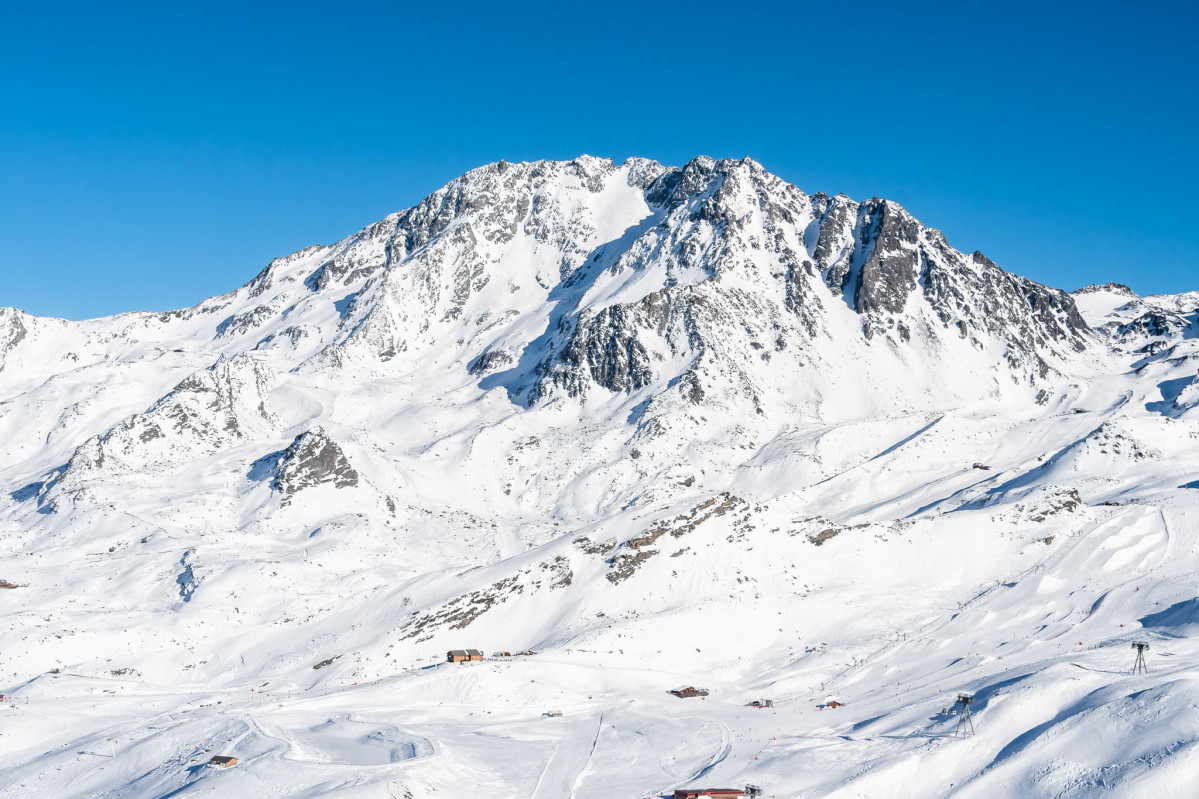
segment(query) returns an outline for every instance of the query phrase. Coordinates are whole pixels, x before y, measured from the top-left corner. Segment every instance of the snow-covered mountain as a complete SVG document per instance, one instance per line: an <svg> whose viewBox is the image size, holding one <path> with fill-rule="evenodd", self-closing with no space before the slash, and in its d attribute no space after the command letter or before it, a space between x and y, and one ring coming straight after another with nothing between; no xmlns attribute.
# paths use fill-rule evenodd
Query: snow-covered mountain
<svg viewBox="0 0 1199 799"><path fill-rule="evenodd" d="M899 782L919 796L1144 796L1188 772L1199 722L1190 629L1198 624L1191 497L1199 485L1199 294L1143 298L1117 283L1066 293L1006 272L980 253L963 254L892 201L805 194L750 161L695 159L682 168L583 157L573 161L486 165L347 239L275 260L242 288L181 311L69 322L0 309L0 521L3 629L0 767L20 795L256 795L434 796L637 797L701 782L760 783L771 796L885 796ZM974 691L978 736L953 740L955 691ZM434 669L449 648L538 653ZM1151 641L1151 674L1129 677L1131 638ZM235 753L242 762L228 771L199 768L209 753ZM713 690L706 699L679 700L665 690L699 682ZM773 711L744 707L769 696Z"/></svg>

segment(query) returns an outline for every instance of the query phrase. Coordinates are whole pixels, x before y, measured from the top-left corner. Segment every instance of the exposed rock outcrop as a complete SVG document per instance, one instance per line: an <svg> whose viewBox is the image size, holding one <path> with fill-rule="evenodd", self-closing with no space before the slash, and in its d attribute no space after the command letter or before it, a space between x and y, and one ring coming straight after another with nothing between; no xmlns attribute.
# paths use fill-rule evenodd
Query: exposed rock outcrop
<svg viewBox="0 0 1199 799"><path fill-rule="evenodd" d="M278 464L276 477L272 483L272 489L282 494L284 503L289 502L297 492L313 486L327 484L337 488L349 488L358 486L359 478L357 471L352 468L341 449L319 426L296 437L292 443L284 452Z"/></svg>

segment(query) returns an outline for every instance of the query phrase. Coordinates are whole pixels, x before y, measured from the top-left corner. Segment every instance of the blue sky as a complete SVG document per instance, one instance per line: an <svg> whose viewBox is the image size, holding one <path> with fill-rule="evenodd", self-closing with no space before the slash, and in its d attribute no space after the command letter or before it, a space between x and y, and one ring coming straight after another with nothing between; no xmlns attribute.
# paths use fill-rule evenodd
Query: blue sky
<svg viewBox="0 0 1199 799"><path fill-rule="evenodd" d="M1003 267L1062 288L1115 279L1145 293L1199 289L1196 213L1190 204L1199 171L1195 142L1199 100L1199 49L1192 40L1199 14L1193 4L1059 3L486 3L306 3L283 4L0 4L0 305L69 318L187 306L246 282L269 260L313 243L333 241L419 199L470 168L498 160L642 155L680 166L696 154L753 158L803 190L895 199L966 252L980 249Z"/></svg>

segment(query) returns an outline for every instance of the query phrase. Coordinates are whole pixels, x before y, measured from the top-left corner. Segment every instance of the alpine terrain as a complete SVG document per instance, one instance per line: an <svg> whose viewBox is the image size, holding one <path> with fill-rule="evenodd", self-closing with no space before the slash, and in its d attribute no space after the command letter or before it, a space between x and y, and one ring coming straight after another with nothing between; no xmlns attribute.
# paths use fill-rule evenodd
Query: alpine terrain
<svg viewBox="0 0 1199 799"><path fill-rule="evenodd" d="M72 322L0 309L0 797L497 797L634 799L696 788L760 786L765 797L1186 797L1199 770L1199 294L1141 297L1116 283L1067 293L1007 272L979 252L964 254L892 201L803 193L750 160L695 159L682 168L584 157L569 162L497 163L469 172L420 202L339 241L278 258L242 287L188 309ZM474 650L483 660L447 663L449 650ZM685 699L667 692L690 685L709 693ZM1134 641L1150 645L1136 674Z"/></svg>

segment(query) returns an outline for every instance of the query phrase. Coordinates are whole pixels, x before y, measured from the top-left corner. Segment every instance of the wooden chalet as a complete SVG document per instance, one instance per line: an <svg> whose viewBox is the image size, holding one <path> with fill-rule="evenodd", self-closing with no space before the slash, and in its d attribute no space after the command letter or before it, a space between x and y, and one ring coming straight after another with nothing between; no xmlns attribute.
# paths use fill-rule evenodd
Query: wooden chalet
<svg viewBox="0 0 1199 799"><path fill-rule="evenodd" d="M462 650L449 650L447 654L447 661L451 663L457 663L479 661L484 659L483 653L477 649L466 649Z"/></svg>
<svg viewBox="0 0 1199 799"><path fill-rule="evenodd" d="M692 686L682 687L668 692L680 698L704 697L710 694L706 688L699 688Z"/></svg>
<svg viewBox="0 0 1199 799"><path fill-rule="evenodd" d="M237 765L238 761L237 757L227 756L215 756L210 759L209 764L225 768Z"/></svg>
<svg viewBox="0 0 1199 799"><path fill-rule="evenodd" d="M742 797L747 795L743 789L725 788L711 788L709 789L675 789L673 796L676 799L698 799L701 797Z"/></svg>

